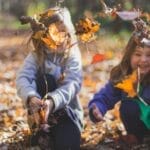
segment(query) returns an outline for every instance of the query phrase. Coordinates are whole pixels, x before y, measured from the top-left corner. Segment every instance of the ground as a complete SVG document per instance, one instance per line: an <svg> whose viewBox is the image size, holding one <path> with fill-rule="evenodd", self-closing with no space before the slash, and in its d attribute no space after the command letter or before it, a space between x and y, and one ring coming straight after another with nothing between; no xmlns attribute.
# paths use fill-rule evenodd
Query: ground
<svg viewBox="0 0 150 150"><path fill-rule="evenodd" d="M80 44L83 61L83 86L79 95L84 109L84 130L82 133L81 150L121 150L148 150L150 146L150 137L145 138L144 143L136 145L128 146L124 143L120 142L121 136L127 134L120 120L118 110L119 102L113 110L108 112L105 117L103 122L96 124L91 122L88 116L88 111L87 106L89 101L95 92L102 87L107 80L109 76L109 72L112 67L119 62L122 52L122 48L126 42L114 40L109 39L99 38L98 40L90 44ZM16 93L15 82L16 74L20 66L31 47L28 44L30 31L24 31L8 30L0 30L0 93L1 97L0 104L0 150L27 150L25 149L33 150L38 150L38 147L31 147L30 142L30 133L27 122L26 115L26 111L23 104L21 100ZM92 60L92 56L97 52L104 53L104 48L107 56L106 60L91 65ZM119 47L115 46L116 43Z"/></svg>

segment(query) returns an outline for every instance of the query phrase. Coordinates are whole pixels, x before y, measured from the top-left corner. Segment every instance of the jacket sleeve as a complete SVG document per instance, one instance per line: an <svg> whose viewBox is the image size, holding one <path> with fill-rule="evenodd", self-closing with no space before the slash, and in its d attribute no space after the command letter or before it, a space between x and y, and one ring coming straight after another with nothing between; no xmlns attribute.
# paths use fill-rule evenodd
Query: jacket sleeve
<svg viewBox="0 0 150 150"><path fill-rule="evenodd" d="M149 85L145 87L144 87L141 94L140 95L147 104L150 105L150 85Z"/></svg>
<svg viewBox="0 0 150 150"><path fill-rule="evenodd" d="M65 65L65 71L64 69L65 77L62 83L55 91L51 92L48 93L48 97L49 96L53 99L55 106L54 112L55 111L62 108L67 105L73 100L75 100L75 98L77 94L80 90L82 82L82 70L81 57L80 52L78 47L75 47L71 53Z"/></svg>
<svg viewBox="0 0 150 150"><path fill-rule="evenodd" d="M92 106L92 104L95 103L99 109L100 111L103 115L109 110L113 108L116 103L120 100L121 100L121 93L119 89L115 88L112 84L113 83L108 82L105 86L105 87L101 89L98 93L96 93L91 101L90 101L88 106L90 111L89 111L91 119L92 120L94 121L94 116L92 116L92 110L91 112Z"/></svg>
<svg viewBox="0 0 150 150"><path fill-rule="evenodd" d="M36 86L35 82L37 70L37 68L36 55L34 53L30 53L26 58L24 61L23 66L22 66L17 74L16 83L17 92L18 94L21 98L22 99L26 102L26 100L27 100L29 96L36 96L40 98L40 96L36 91Z"/></svg>

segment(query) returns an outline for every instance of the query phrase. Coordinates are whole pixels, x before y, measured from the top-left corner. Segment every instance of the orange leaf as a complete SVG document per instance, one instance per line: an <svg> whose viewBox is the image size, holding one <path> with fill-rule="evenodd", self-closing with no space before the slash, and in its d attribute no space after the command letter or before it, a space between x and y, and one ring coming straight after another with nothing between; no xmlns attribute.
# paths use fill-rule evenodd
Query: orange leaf
<svg viewBox="0 0 150 150"><path fill-rule="evenodd" d="M41 39L42 36L43 38L44 33L45 32L41 30L39 31L38 31L35 33L34 34L32 37L32 38L37 39Z"/></svg>
<svg viewBox="0 0 150 150"><path fill-rule="evenodd" d="M92 60L91 64L97 63L102 61L106 59L105 55L103 54L95 54Z"/></svg>
<svg viewBox="0 0 150 150"><path fill-rule="evenodd" d="M99 30L100 26L100 25L99 23L88 18L83 18L85 19L80 19L78 23L76 25L76 33L82 42L88 42L94 39L93 37L95 37L94 33L95 33Z"/></svg>
<svg viewBox="0 0 150 150"><path fill-rule="evenodd" d="M45 123L45 113L44 109L41 108L40 112L39 110L40 119L41 123Z"/></svg>
<svg viewBox="0 0 150 150"><path fill-rule="evenodd" d="M68 37L66 32L64 31L60 31L59 28L61 25L58 21L57 23L54 23L50 25L48 29L48 33L44 33L46 34L44 38L43 36L41 39L45 44L48 48L55 50L62 44L63 44L63 43ZM69 42L67 46L66 44L66 48L69 44Z"/></svg>
<svg viewBox="0 0 150 150"><path fill-rule="evenodd" d="M45 43L47 47L55 50L57 49L57 47L55 43L50 37L51 36L46 36L48 37L44 37L40 39Z"/></svg>
<svg viewBox="0 0 150 150"><path fill-rule="evenodd" d="M58 23L54 23L50 25L49 28L49 34L51 38L55 43L57 45L61 45L64 41L66 37L66 32L60 32L58 28L60 27L57 27L61 25Z"/></svg>
<svg viewBox="0 0 150 150"><path fill-rule="evenodd" d="M123 80L122 81L122 82L115 85L115 87L116 87L123 90L123 91L127 93L129 97L133 97L136 96L137 93L136 92L134 88L134 85L137 80L137 73L135 70L131 75L127 76L127 78Z"/></svg>

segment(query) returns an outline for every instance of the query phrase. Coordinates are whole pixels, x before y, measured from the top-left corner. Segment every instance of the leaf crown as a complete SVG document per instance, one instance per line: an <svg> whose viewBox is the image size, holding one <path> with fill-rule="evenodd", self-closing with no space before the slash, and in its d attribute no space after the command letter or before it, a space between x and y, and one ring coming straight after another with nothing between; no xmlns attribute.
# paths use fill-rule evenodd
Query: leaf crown
<svg viewBox="0 0 150 150"><path fill-rule="evenodd" d="M133 34L133 38L136 43L138 46L142 46L147 45L145 46L150 46L150 29L149 25L140 18L135 18L137 19L133 20L134 29Z"/></svg>

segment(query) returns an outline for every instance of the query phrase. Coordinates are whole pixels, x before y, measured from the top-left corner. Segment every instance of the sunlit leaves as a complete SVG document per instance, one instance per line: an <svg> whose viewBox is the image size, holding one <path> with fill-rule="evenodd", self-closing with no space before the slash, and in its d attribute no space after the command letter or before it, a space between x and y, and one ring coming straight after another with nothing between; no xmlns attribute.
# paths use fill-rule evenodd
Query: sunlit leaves
<svg viewBox="0 0 150 150"><path fill-rule="evenodd" d="M88 42L94 39L95 39L95 33L98 32L99 28L100 30L100 25L99 23L88 18L83 18L85 19L80 19L78 23L76 25L76 33L79 38L83 43Z"/></svg>
<svg viewBox="0 0 150 150"><path fill-rule="evenodd" d="M59 45L60 46L66 39L67 37L68 39L67 33L64 31L60 31L60 29L59 29L61 25L58 21L57 23L50 24L48 28L48 31L41 30L33 34L32 38L35 39L43 41L46 46L50 49L52 50L50 51L56 51ZM67 44L66 46L68 46Z"/></svg>
<svg viewBox="0 0 150 150"><path fill-rule="evenodd" d="M56 44L51 38L48 34L46 37L41 38L41 39L45 44L48 48L55 50L57 49L57 45Z"/></svg>
<svg viewBox="0 0 150 150"><path fill-rule="evenodd" d="M32 35L32 38L37 39L41 39L41 37L43 37L45 33L43 30L39 30L41 31L38 31Z"/></svg>
<svg viewBox="0 0 150 150"><path fill-rule="evenodd" d="M123 91L127 93L129 97L133 97L136 96L137 93L136 92L135 87L134 87L137 80L137 73L135 70L131 75L127 76L123 81L122 79L122 82L116 84L115 87L116 87L123 90Z"/></svg>
<svg viewBox="0 0 150 150"><path fill-rule="evenodd" d="M49 27L49 31L48 29L49 35L54 42L55 42L57 46L61 45L65 40L66 36L66 32L64 31L60 31L60 29L59 29L61 25L60 23L54 23L56 24L51 24Z"/></svg>

